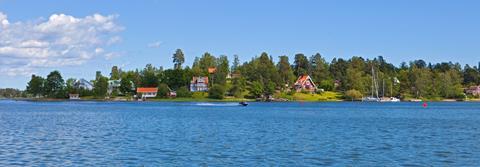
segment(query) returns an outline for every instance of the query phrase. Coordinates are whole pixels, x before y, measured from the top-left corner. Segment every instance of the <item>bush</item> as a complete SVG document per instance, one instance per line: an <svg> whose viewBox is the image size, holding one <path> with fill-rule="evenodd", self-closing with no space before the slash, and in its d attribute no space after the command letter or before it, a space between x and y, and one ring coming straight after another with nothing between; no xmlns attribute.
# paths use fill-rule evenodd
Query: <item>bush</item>
<svg viewBox="0 0 480 167"><path fill-rule="evenodd" d="M322 80L320 83L319 87L325 90L326 91L332 91L334 89L334 85L335 85L333 80L332 79L328 79L326 80Z"/></svg>
<svg viewBox="0 0 480 167"><path fill-rule="evenodd" d="M167 97L170 92L170 90L168 86L168 85L161 83L163 84L161 84L158 86L157 97L163 98Z"/></svg>
<svg viewBox="0 0 480 167"><path fill-rule="evenodd" d="M210 88L209 93L209 98L218 99L223 99L224 97L225 92L225 88L222 86L217 84L211 87L213 88Z"/></svg>
<svg viewBox="0 0 480 167"><path fill-rule="evenodd" d="M249 91L252 97L256 98L261 97L264 91L264 87L261 83L257 81L253 81L249 88Z"/></svg>
<svg viewBox="0 0 480 167"><path fill-rule="evenodd" d="M192 94L192 98L199 99L205 98L206 94L205 92L193 92Z"/></svg>
<svg viewBox="0 0 480 167"><path fill-rule="evenodd" d="M185 87L180 87L182 88L177 89L176 94L177 92L177 97L192 97L192 93Z"/></svg>
<svg viewBox="0 0 480 167"><path fill-rule="evenodd" d="M353 100L351 101L358 99L362 97L362 93L354 89L350 90L348 90L345 94L346 98Z"/></svg>

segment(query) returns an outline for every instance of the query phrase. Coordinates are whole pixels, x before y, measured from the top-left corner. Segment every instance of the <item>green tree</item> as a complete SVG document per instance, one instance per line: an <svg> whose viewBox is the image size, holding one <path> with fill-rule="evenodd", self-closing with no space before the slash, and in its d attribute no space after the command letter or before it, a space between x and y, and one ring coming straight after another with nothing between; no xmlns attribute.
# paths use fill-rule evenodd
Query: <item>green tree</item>
<svg viewBox="0 0 480 167"><path fill-rule="evenodd" d="M249 87L248 88L250 89L248 89L251 95L252 96L256 98L260 97L262 96L264 91L264 87L263 87L262 83L261 83L257 81L253 81Z"/></svg>
<svg viewBox="0 0 480 167"><path fill-rule="evenodd" d="M341 58L337 60L335 57L331 62L329 70L332 75L334 80L338 83L339 83L337 90L343 91L348 90L347 87L347 74L348 62Z"/></svg>
<svg viewBox="0 0 480 167"><path fill-rule="evenodd" d="M415 65L412 69L411 73L413 81L412 94L416 96L414 97L420 98L425 97L429 97L432 91L432 85L433 87L432 80L432 74L430 70L426 68L417 68Z"/></svg>
<svg viewBox="0 0 480 167"><path fill-rule="evenodd" d="M363 94L368 93L366 92L371 92L372 90L368 91L366 90L370 90L367 88L371 88L372 83L366 81L371 81L371 76L366 76L364 72L359 69L358 69L353 66L349 66L347 69L346 81L347 85L346 89L353 89L359 91Z"/></svg>
<svg viewBox="0 0 480 167"><path fill-rule="evenodd" d="M201 74L199 75L206 76L208 75L208 68L212 67L216 67L217 63L216 62L216 58L209 53L207 52L202 55L202 56L198 61L198 62L193 64L192 68L201 70Z"/></svg>
<svg viewBox="0 0 480 167"><path fill-rule="evenodd" d="M271 82L268 82L264 88L264 93L265 97L268 97L274 94L276 89L275 83L274 83L270 81Z"/></svg>
<svg viewBox="0 0 480 167"><path fill-rule="evenodd" d="M128 78L124 77L126 78L122 78L121 80L119 89L122 94L124 95L128 95L133 93L133 87L132 83L133 81Z"/></svg>
<svg viewBox="0 0 480 167"><path fill-rule="evenodd" d="M166 84L170 86L171 89L175 90L181 87L188 86L189 86L190 80L191 80L193 75L192 74L191 70L188 68L184 68L186 69L169 69L164 71L164 75L162 79L161 77L161 82Z"/></svg>
<svg viewBox="0 0 480 167"><path fill-rule="evenodd" d="M152 64L147 64L145 68L140 72L141 78L141 87L157 87L159 82L159 80L157 76L158 70L159 69L155 68Z"/></svg>
<svg viewBox="0 0 480 167"><path fill-rule="evenodd" d="M434 82L437 87L437 91L439 95L445 98L457 98L462 96L463 92L463 88L461 84L462 79L459 71L458 71L454 69L450 69L444 72L436 72L436 78Z"/></svg>
<svg viewBox="0 0 480 167"><path fill-rule="evenodd" d="M174 69L182 69L182 65L185 61L184 55L181 49L177 49L175 53L174 52L173 57Z"/></svg>
<svg viewBox="0 0 480 167"><path fill-rule="evenodd" d="M309 72L309 62L307 58L304 54L300 53L295 55L294 66L294 73L297 77L298 76L310 73Z"/></svg>
<svg viewBox="0 0 480 167"><path fill-rule="evenodd" d="M480 84L480 72L476 69L471 67L467 64L464 68L463 76L464 76L463 84L467 86L476 85Z"/></svg>
<svg viewBox="0 0 480 167"><path fill-rule="evenodd" d="M354 101L352 100L357 100L361 98L362 97L362 93L361 92L354 89L350 90L349 90L345 92L345 96L346 98L351 100Z"/></svg>
<svg viewBox="0 0 480 167"><path fill-rule="evenodd" d="M94 96L97 98L102 98L106 97L106 96L108 89L108 78L103 76L100 76L94 83L94 90L93 88Z"/></svg>
<svg viewBox="0 0 480 167"><path fill-rule="evenodd" d="M121 73L117 66L113 66L111 70L110 77L111 80L116 80L120 79L121 75Z"/></svg>
<svg viewBox="0 0 480 167"><path fill-rule="evenodd" d="M69 93L78 93L80 92L78 88L76 86L75 88L75 83L76 79L74 78L69 78L68 80L67 78L66 85L66 92Z"/></svg>
<svg viewBox="0 0 480 167"><path fill-rule="evenodd" d="M95 80L97 80L101 77L102 77L101 71L96 71L96 75Z"/></svg>
<svg viewBox="0 0 480 167"><path fill-rule="evenodd" d="M167 84L163 83L159 84L157 93L157 97L163 98L167 97L170 92L170 89Z"/></svg>
<svg viewBox="0 0 480 167"><path fill-rule="evenodd" d="M234 60L231 68L231 72L233 73L237 72L237 70L240 65L240 61L238 55L234 55Z"/></svg>
<svg viewBox="0 0 480 167"><path fill-rule="evenodd" d="M329 67L328 64L322 56L318 53L310 57L311 75L311 76L318 86L324 80L328 80L330 77Z"/></svg>
<svg viewBox="0 0 480 167"><path fill-rule="evenodd" d="M225 88L226 82L226 78L229 72L229 62L227 56L221 56L217 59L216 63L217 61L216 71L214 75L214 84L218 84L224 86Z"/></svg>
<svg viewBox="0 0 480 167"><path fill-rule="evenodd" d="M188 90L188 88L184 86L185 87L180 87L180 88L176 90L176 93L177 97L192 97L192 93Z"/></svg>
<svg viewBox="0 0 480 167"><path fill-rule="evenodd" d="M292 69L288 59L288 56L280 56L279 59L280 59L277 65L277 67L281 82L282 85L280 86L283 88L287 88L284 86L289 85L293 85L294 79L295 81L295 76Z"/></svg>
<svg viewBox="0 0 480 167"><path fill-rule="evenodd" d="M243 93L245 90L246 86L246 82L244 77L236 77L232 79L232 86L230 90L230 94L238 98L241 98Z"/></svg>
<svg viewBox="0 0 480 167"><path fill-rule="evenodd" d="M261 83L266 84L267 84L270 82L271 82L279 84L280 82L280 77L276 67L271 57L269 57L267 53L263 52L259 58L258 59L258 64L252 73L255 75L258 75L260 78Z"/></svg>
<svg viewBox="0 0 480 167"><path fill-rule="evenodd" d="M326 80L322 80L319 85L320 88L325 90L326 91L330 91L334 90L335 83L334 82L332 79L328 79Z"/></svg>
<svg viewBox="0 0 480 167"><path fill-rule="evenodd" d="M27 92L35 97L37 97L44 94L44 84L45 80L40 76L32 75L31 79L28 83L26 90Z"/></svg>
<svg viewBox="0 0 480 167"><path fill-rule="evenodd" d="M56 71L52 71L47 77L45 83L45 92L48 97L53 98L65 98L66 96L66 94L64 90L65 86L65 83L60 73L61 72L54 70Z"/></svg>
<svg viewBox="0 0 480 167"><path fill-rule="evenodd" d="M216 99L223 99L224 97L225 92L225 88L222 85L216 84L212 86L209 90L209 98Z"/></svg>

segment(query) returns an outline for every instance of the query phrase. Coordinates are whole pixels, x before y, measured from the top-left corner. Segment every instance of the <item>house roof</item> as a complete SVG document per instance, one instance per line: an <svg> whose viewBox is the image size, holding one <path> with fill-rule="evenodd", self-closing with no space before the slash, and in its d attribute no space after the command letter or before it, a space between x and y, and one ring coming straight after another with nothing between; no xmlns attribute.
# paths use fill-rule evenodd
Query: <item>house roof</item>
<svg viewBox="0 0 480 167"><path fill-rule="evenodd" d="M471 86L467 89L470 90L475 90L480 89L480 85L478 86Z"/></svg>
<svg viewBox="0 0 480 167"><path fill-rule="evenodd" d="M191 83L194 84L198 83L199 80L203 80L203 83L208 84L208 77L193 77Z"/></svg>
<svg viewBox="0 0 480 167"><path fill-rule="evenodd" d="M214 67L210 67L209 69L208 67L208 72L211 73L215 73L216 72L216 68Z"/></svg>
<svg viewBox="0 0 480 167"><path fill-rule="evenodd" d="M158 88L154 87L141 87L137 88L137 93L146 93L157 92L158 90Z"/></svg>
<svg viewBox="0 0 480 167"><path fill-rule="evenodd" d="M303 85L306 81L310 81L313 86L316 87L315 83L313 81L309 75L301 75L297 80L295 83L295 85Z"/></svg>

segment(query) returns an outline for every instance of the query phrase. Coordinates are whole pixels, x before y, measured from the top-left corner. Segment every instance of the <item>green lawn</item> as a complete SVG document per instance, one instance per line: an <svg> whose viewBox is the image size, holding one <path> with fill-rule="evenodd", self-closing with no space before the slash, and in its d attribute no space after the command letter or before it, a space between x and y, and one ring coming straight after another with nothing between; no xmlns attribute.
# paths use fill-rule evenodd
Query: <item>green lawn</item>
<svg viewBox="0 0 480 167"><path fill-rule="evenodd" d="M339 92L326 91L324 92L319 94L301 93L296 93L292 95L288 95L287 93L277 93L274 97L278 98L282 98L287 99L291 101L342 101L342 94L338 93Z"/></svg>

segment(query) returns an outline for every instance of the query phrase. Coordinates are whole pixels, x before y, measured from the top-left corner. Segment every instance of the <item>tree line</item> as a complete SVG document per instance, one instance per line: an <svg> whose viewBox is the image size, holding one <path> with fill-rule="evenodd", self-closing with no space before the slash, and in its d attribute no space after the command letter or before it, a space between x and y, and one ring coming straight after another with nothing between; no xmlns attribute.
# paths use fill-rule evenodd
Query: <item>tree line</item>
<svg viewBox="0 0 480 167"><path fill-rule="evenodd" d="M367 59L355 56L348 59L334 58L329 62L319 53L309 56L299 53L294 55L294 60L290 61L288 55L279 56L276 63L272 56L264 52L242 63L236 54L231 62L226 55L215 56L207 52L196 58L191 66L184 66L185 56L181 49L177 49L172 56L174 66L171 70L147 64L144 68L124 71L116 66L112 67L110 74L105 76L98 71L93 81L94 87L93 91L89 91L76 87L71 83L76 79L70 78L65 82L58 71L53 71L45 78L33 75L26 89L31 96L42 96L54 98L65 98L68 93L78 93L82 96L93 96L101 98L108 96L130 96L135 94L135 87L159 87L158 97L166 97L169 91L176 91L178 97L190 97L195 94L189 91L190 82L194 76L205 76L209 78L209 97L214 98L221 98L229 96L252 98L269 97L278 92L293 92L292 87L299 75L310 75L317 86L324 91L336 91L344 94L348 92L368 96L373 92L372 70L375 71L375 76L381 96L407 98L461 98L465 97L464 88L480 84L480 70L478 66L465 65L463 68L459 63L443 62L434 64L428 63L423 60L416 60L401 63L398 67L388 62L381 56L371 59ZM108 80L120 80L120 85L112 92L108 92ZM216 71L212 73L209 69L214 67Z"/></svg>

